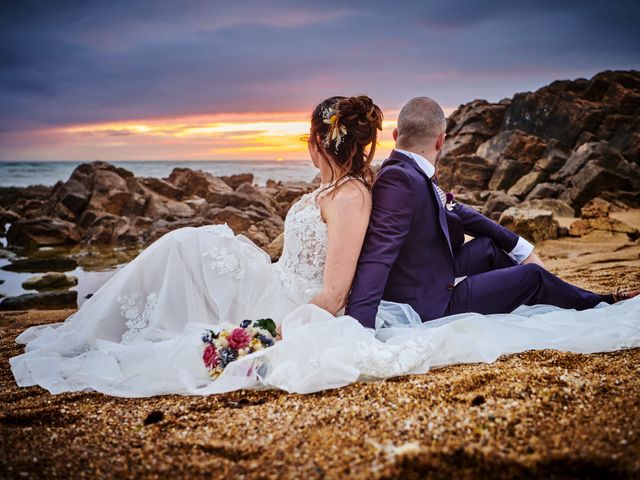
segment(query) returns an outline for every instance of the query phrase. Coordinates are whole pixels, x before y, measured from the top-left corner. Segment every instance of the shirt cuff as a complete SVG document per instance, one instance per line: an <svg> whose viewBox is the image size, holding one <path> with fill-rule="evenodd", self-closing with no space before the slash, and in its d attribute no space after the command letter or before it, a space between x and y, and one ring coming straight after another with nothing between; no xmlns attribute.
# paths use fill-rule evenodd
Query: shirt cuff
<svg viewBox="0 0 640 480"><path fill-rule="evenodd" d="M517 243L512 252L508 252L509 257L511 257L517 264L521 264L534 250L534 246L529 242L520 236Z"/></svg>

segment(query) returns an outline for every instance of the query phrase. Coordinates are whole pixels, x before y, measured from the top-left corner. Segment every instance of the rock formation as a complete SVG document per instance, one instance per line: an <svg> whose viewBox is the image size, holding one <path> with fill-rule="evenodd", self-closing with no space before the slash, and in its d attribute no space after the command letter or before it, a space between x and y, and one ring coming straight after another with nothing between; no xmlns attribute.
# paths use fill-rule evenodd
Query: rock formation
<svg viewBox="0 0 640 480"><path fill-rule="evenodd" d="M264 247L272 243L283 230L283 219L292 202L315 187L311 184L302 182L293 184L272 183L270 188L260 188L250 184L254 177L250 174L219 178L203 171L195 171L185 168L175 168L167 178L137 178L129 171L104 162L95 162L78 166L66 182L58 182L47 195L38 197L38 205L26 206L25 196L32 192L32 186L22 191L0 192L0 213L11 226L7 234L8 246L29 249L45 246L74 245L146 245L169 231L180 227L227 223L238 234L244 234L258 245Z"/></svg>
<svg viewBox="0 0 640 480"><path fill-rule="evenodd" d="M463 189L478 191L488 190L484 212L495 219L506 209L520 202L541 199L559 199L577 211L593 198L601 197L619 206L640 206L640 71L603 71L589 80L557 81L534 92L521 93L495 104L479 100L460 106L448 119L446 142L438 164L438 177L440 184L451 190Z"/></svg>

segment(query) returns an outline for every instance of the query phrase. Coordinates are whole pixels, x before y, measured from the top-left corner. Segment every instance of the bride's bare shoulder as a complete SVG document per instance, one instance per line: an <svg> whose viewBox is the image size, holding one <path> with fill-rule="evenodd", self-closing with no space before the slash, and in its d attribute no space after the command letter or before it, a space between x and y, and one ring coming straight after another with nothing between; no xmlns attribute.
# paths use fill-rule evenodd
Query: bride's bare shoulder
<svg viewBox="0 0 640 480"><path fill-rule="evenodd" d="M321 199L321 206L339 211L346 210L353 212L355 210L362 210L369 211L371 208L371 192L364 182L355 178L344 179L337 187L323 195Z"/></svg>

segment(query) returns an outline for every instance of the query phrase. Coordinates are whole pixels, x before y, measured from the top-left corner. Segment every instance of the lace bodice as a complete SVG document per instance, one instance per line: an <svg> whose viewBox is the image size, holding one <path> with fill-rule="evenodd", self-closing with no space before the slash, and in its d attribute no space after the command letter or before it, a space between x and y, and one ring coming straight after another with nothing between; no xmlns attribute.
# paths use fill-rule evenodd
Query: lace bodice
<svg viewBox="0 0 640 480"><path fill-rule="evenodd" d="M323 274L327 251L327 227L321 216L321 211L315 199L322 186L312 192L306 194L293 204L288 213L285 220L283 253L278 263L282 276L282 280L287 288L303 291L310 289L319 289L322 285Z"/></svg>

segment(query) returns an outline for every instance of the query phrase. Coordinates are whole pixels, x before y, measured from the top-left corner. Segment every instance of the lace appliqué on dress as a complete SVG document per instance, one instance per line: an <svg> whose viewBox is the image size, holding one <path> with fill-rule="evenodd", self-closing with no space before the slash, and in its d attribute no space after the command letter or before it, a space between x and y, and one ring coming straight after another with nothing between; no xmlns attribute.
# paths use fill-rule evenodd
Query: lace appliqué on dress
<svg viewBox="0 0 640 480"><path fill-rule="evenodd" d="M278 263L282 274L283 285L289 290L296 290L318 288L322 285L323 274L327 251L327 227L322 219L320 210L315 197L316 191L305 195L290 208L285 221L285 233L283 253Z"/></svg>
<svg viewBox="0 0 640 480"><path fill-rule="evenodd" d="M118 295L116 300L120 305L120 314L128 320L124 323L129 328L122 336L122 343L130 343L142 331L149 327L158 302L158 298L157 293L153 292L147 295L145 304L142 310L138 307L138 303L142 295L138 293Z"/></svg>
<svg viewBox="0 0 640 480"><path fill-rule="evenodd" d="M210 258L209 267L221 275L231 275L236 279L240 279L242 272L238 259L225 248L211 246L206 252L202 254L203 258Z"/></svg>
<svg viewBox="0 0 640 480"><path fill-rule="evenodd" d="M357 367L361 372L362 378L387 378L408 373L417 369L423 370L429 367L430 352L434 351L434 346L431 342L411 340L401 345L386 344L378 341L374 344L367 344L359 341L354 352Z"/></svg>

